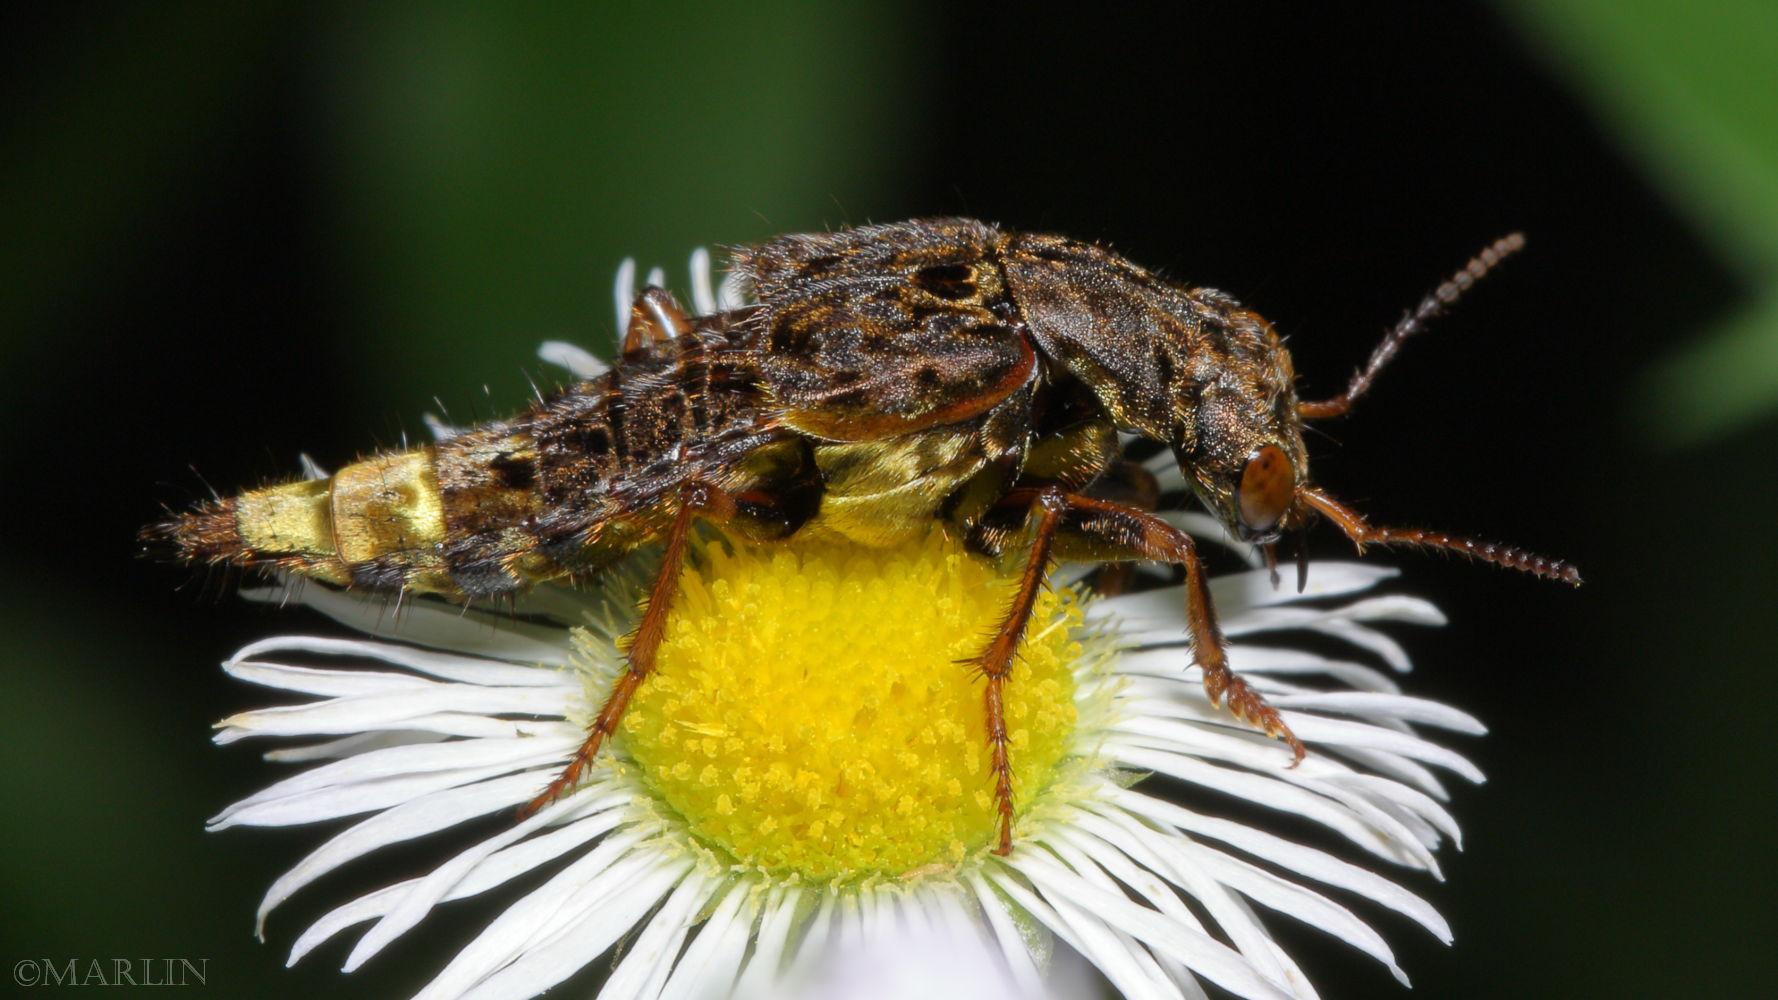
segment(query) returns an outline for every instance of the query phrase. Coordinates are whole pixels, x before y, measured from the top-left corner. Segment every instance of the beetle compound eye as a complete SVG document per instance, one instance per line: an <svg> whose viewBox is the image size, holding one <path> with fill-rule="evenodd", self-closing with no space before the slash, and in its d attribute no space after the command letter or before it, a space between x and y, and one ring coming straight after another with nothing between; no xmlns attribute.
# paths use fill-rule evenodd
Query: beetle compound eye
<svg viewBox="0 0 1778 1000"><path fill-rule="evenodd" d="M1268 445L1258 450L1245 466L1238 491L1238 512L1242 525L1256 534L1268 532L1278 524L1294 499L1296 485L1294 471L1288 458L1280 446Z"/></svg>

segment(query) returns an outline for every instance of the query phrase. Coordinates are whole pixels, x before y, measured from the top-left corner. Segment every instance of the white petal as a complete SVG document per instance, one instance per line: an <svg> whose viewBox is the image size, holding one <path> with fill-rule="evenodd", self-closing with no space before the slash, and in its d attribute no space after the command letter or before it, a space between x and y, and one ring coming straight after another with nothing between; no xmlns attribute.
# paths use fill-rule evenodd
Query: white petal
<svg viewBox="0 0 1778 1000"><path fill-rule="evenodd" d="M700 910L706 905L720 883L692 869L687 872L660 909L649 917L640 934L635 938L601 990L603 1000L627 1000L631 998L656 997L670 974L691 928L697 924ZM522 1000L521 996L513 993L510 1000Z"/></svg>
<svg viewBox="0 0 1778 1000"><path fill-rule="evenodd" d="M299 825L341 818L401 805L411 799L505 774L515 769L508 765L398 775L340 786L325 787L264 802L234 806L216 818L207 828L213 831L239 826L276 826Z"/></svg>
<svg viewBox="0 0 1778 1000"><path fill-rule="evenodd" d="M822 953L835 936L834 925L840 905L839 895L830 887L810 890L820 896L812 917L808 919L799 945L791 951L789 966L782 978L784 982L803 983L811 980L816 969L820 966Z"/></svg>
<svg viewBox="0 0 1778 1000"><path fill-rule="evenodd" d="M731 996L740 970L760 901L749 885L732 885L721 903L699 930L697 936L674 967L673 972L660 995L673 1000L698 1000L702 998Z"/></svg>
<svg viewBox="0 0 1778 1000"><path fill-rule="evenodd" d="M991 946L985 947L978 927L959 907L957 887L935 879L924 879L910 886L885 885L863 889L858 908L858 932L846 942L824 949L823 977L813 983L791 985L790 997L812 1000L906 1000L929 997L962 997L974 1000L1035 1000L1047 995L1040 981L1031 992L1016 991Z"/></svg>
<svg viewBox="0 0 1778 1000"><path fill-rule="evenodd" d="M625 258L620 264L616 273L613 292L616 315L616 339L621 344L627 334L632 309L636 295L635 280L636 264L634 258Z"/></svg>
<svg viewBox="0 0 1778 1000"><path fill-rule="evenodd" d="M1188 782L1220 791L1259 805L1293 813L1328 827L1363 849L1393 861L1427 869L1436 869L1436 860L1398 821L1347 793L1337 802L1330 797L1341 793L1322 782L1313 792L1297 786L1282 776L1256 774L1215 766L1191 756L1145 748L1107 746L1127 766L1164 773Z"/></svg>
<svg viewBox="0 0 1778 1000"><path fill-rule="evenodd" d="M749 280L739 269L726 272L717 289L717 303L720 311L729 311L741 309L748 305L752 295Z"/></svg>
<svg viewBox="0 0 1778 1000"><path fill-rule="evenodd" d="M253 643L239 650L224 667L271 653L300 652L327 656L360 657L400 666L435 677L465 683L520 687L525 686L554 687L571 682L572 675L555 669L543 669L479 657L454 655L402 644L295 635L275 637Z"/></svg>
<svg viewBox="0 0 1778 1000"><path fill-rule="evenodd" d="M335 670L236 658L225 662L222 667L230 676L255 684L319 696L363 696L419 690L431 683L413 675L360 669Z"/></svg>
<svg viewBox="0 0 1778 1000"><path fill-rule="evenodd" d="M1050 947L1047 932L1027 919L1022 921L1008 910L1006 902L985 879L970 877L966 882L975 895L995 941L1020 992L1028 998L1044 996L1043 975L1040 966Z"/></svg>
<svg viewBox="0 0 1778 1000"><path fill-rule="evenodd" d="M1012 906L1022 918L1027 918L1066 943L1069 950L1093 964L1126 1000L1131 996L1185 996L1191 1000L1204 999L1204 990L1192 979L1176 980L1158 966L1145 947L1071 907L1065 916L1008 870L997 870L988 877L972 872L967 876L984 907Z"/></svg>
<svg viewBox="0 0 1778 1000"><path fill-rule="evenodd" d="M388 913L358 941L346 963L347 971L357 968L389 942L409 930L491 855L545 827L559 823L576 814L583 817L574 824L598 828L601 824L583 818L601 805L607 810L623 803L629 796L618 794L589 795L584 789L574 795L555 802L470 850L462 853L415 882L396 900ZM612 816L606 823L614 826L622 817Z"/></svg>
<svg viewBox="0 0 1778 1000"><path fill-rule="evenodd" d="M447 423L440 417L432 413L424 413L422 417L422 421L435 442L447 441L458 436L463 432L462 428Z"/></svg>
<svg viewBox="0 0 1778 1000"><path fill-rule="evenodd" d="M1393 678L1369 666L1327 658L1301 650L1272 648L1235 643L1226 648L1231 668L1240 674L1323 674L1356 688L1394 693L1401 689ZM1170 631L1165 636L1166 644L1120 653L1117 667L1117 674L1183 680L1186 671L1195 665L1183 631ZM1196 675L1189 682L1197 684L1201 675Z"/></svg>
<svg viewBox="0 0 1778 1000"><path fill-rule="evenodd" d="M1178 996L1181 992L1148 952L1154 946L1234 994L1276 1000L1288 995L1272 984L1266 984L1232 948L1130 901L1129 897L1096 888L1040 851L1029 851L1014 858L1008 866L1030 880L1042 900L1012 879L1000 876L995 883L1020 906L1024 906L1096 966L1124 996Z"/></svg>
<svg viewBox="0 0 1778 1000"><path fill-rule="evenodd" d="M1252 865L1205 848L1187 844L1188 853L1199 870L1253 901L1329 933L1378 961L1404 986L1409 985L1407 976L1396 962L1392 951L1379 933L1346 908L1311 890ZM1291 980L1306 986L1299 970Z"/></svg>
<svg viewBox="0 0 1778 1000"><path fill-rule="evenodd" d="M1408 785L1375 775L1352 773L1336 779L1341 785L1352 789L1410 826L1427 826L1431 829L1417 830L1422 843L1434 848L1443 841L1439 833L1456 841L1460 841L1460 832L1456 821L1436 799Z"/></svg>
<svg viewBox="0 0 1778 1000"><path fill-rule="evenodd" d="M709 316L719 311L712 281L711 255L705 247L698 247L692 252L689 267L691 283L691 297L695 313L700 316Z"/></svg>
<svg viewBox="0 0 1778 1000"><path fill-rule="evenodd" d="M733 995L742 1000L765 1000L779 995L782 961L791 936L799 926L798 911L804 900L804 892L800 887L788 888L782 884L772 884L762 905L752 949Z"/></svg>
<svg viewBox="0 0 1778 1000"><path fill-rule="evenodd" d="M1107 747L1155 750L1200 760L1232 763L1261 774L1298 783L1293 779L1322 777L1344 768L1343 764L1312 756L1293 769L1290 748L1220 710L1210 708L1207 702L1143 701L1139 709L1111 726Z"/></svg>
<svg viewBox="0 0 1778 1000"><path fill-rule="evenodd" d="M1049 939L1052 934L1066 945L1055 957L1075 956L1099 969L1116 987L1121 979L1138 991L1160 988L1163 996L1181 997L1191 1000L1207 1000L1201 987L1188 975L1182 980L1169 978L1165 972L1142 960L1153 957L1126 936L1107 931L1104 927L1087 927L1086 934L1105 951L1098 961L1086 951L1088 946L1076 929L1058 912L1009 871L1000 870L985 878L981 872L968 872L965 878L988 913L1000 912L1026 928L1018 933L1034 951L1050 952ZM1044 977L1053 981L1055 974L1053 964ZM1115 975L1106 971L1107 964L1119 970ZM1011 952L1011 938L1003 939Z"/></svg>
<svg viewBox="0 0 1778 1000"><path fill-rule="evenodd" d="M413 1000L439 1000L458 997L518 959L539 942L551 939L564 923L582 920L579 926L597 948L595 955L627 931L679 879L684 867L632 849L648 835L633 829L615 831L570 865L501 913L430 982Z"/></svg>
<svg viewBox="0 0 1778 1000"><path fill-rule="evenodd" d="M1275 587L1271 584L1269 572L1263 569L1219 576L1213 579L1211 585L1213 602L1219 611L1232 617L1243 613L1249 609L1343 595L1369 589L1381 582L1399 575L1399 569L1375 564L1348 562L1316 563L1305 590L1299 593L1291 579Z"/></svg>
<svg viewBox="0 0 1778 1000"><path fill-rule="evenodd" d="M1335 712L1381 721L1388 719L1433 726L1471 735L1486 734L1486 726L1472 715L1450 706L1426 699L1396 694L1362 691L1342 692L1307 692L1270 698L1274 706Z"/></svg>
<svg viewBox="0 0 1778 1000"><path fill-rule="evenodd" d="M1332 659L1304 651L1255 646L1244 642L1229 645L1228 650L1231 666L1238 672L1286 675L1299 674L1325 674L1328 678L1362 691L1375 691L1394 694L1402 691L1398 681L1390 674L1376 668L1351 661Z"/></svg>
<svg viewBox="0 0 1778 1000"><path fill-rule="evenodd" d="M1350 747L1344 747L1332 751L1365 769L1415 788L1440 801L1448 799L1449 795L1442 782L1427 768L1417 762L1391 754Z"/></svg>
<svg viewBox="0 0 1778 1000"><path fill-rule="evenodd" d="M1253 739L1259 732L1238 721L1224 709L1213 708L1205 698L1156 698L1140 701L1140 706L1111 730L1128 738L1119 742L1241 763L1256 768L1269 766L1283 744ZM1483 774L1463 756L1411 733L1367 723L1286 711L1281 713L1286 724L1305 742L1338 748L1347 746L1383 751L1441 766L1480 784ZM1322 757L1307 758L1292 777L1318 777L1331 773L1348 774L1350 768ZM1322 766L1332 764L1334 771L1324 771Z"/></svg>
<svg viewBox="0 0 1778 1000"><path fill-rule="evenodd" d="M1159 914L1194 933L1206 933L1201 923L1180 901L1172 885L1132 863L1126 853L1063 828L1043 842L1072 872L1103 891L1124 893L1127 886ZM1292 983L1298 976L1295 966L1282 958L1269 936L1231 894L1212 880L1193 875L1175 883L1193 896L1259 974L1278 983ZM1083 851L1074 841L1078 838L1093 846Z"/></svg>
<svg viewBox="0 0 1778 1000"><path fill-rule="evenodd" d="M1105 796L1112 806L1166 827L1184 830L1225 843L1250 855L1319 882L1357 893L1416 921L1447 943L1452 939L1449 926L1429 903L1376 873L1324 852L1233 821L1202 815L1131 789L1110 789ZM1102 807L1099 814L1118 823L1118 814Z"/></svg>
<svg viewBox="0 0 1778 1000"><path fill-rule="evenodd" d="M1475 765L1456 752L1415 736L1367 723L1292 712L1283 712L1286 722L1297 735L1306 742L1355 747L1387 751L1448 769L1476 783L1484 781L1482 773Z"/></svg>
<svg viewBox="0 0 1778 1000"><path fill-rule="evenodd" d="M1224 708L1212 705L1202 686L1202 670L1195 665L1182 670L1176 662L1162 672L1137 674L1131 677L1122 694L1128 703L1129 714L1184 718L1214 722L1220 725L1233 725L1233 716ZM1283 696L1302 692L1304 688L1269 673L1238 670L1254 688L1271 696ZM1160 659L1177 659L1179 650L1166 650Z"/></svg>
<svg viewBox="0 0 1778 1000"><path fill-rule="evenodd" d="M1445 619L1432 605L1416 598L1391 596L1366 599L1336 608L1322 609L1276 606L1247 609L1238 615L1224 615L1220 623L1226 635L1233 637L1267 631L1298 629L1319 631L1353 643L1382 656L1393 668L1403 672L1411 666L1405 653L1395 641L1360 622L1386 620L1432 625L1444 624ZM1127 645L1178 642L1184 630L1182 589L1164 588L1139 594L1143 601L1126 601L1115 616L1120 641ZM1094 622L1105 620L1109 613L1097 613L1090 606L1083 617Z"/></svg>
<svg viewBox="0 0 1778 1000"><path fill-rule="evenodd" d="M246 599L276 603L291 601L306 605L356 631L474 657L556 667L574 662L570 634L562 628L528 623L430 599L408 599L397 608L393 597L302 585L295 590L283 587L252 588L241 592Z"/></svg>
<svg viewBox="0 0 1778 1000"><path fill-rule="evenodd" d="M1081 917L1121 931L1154 948L1185 959L1185 963L1197 974L1242 997L1287 1000L1290 996L1279 984L1261 977L1243 957L1218 941L1131 901L1127 896L1094 886L1043 852L1033 851L1011 859L1010 865L1028 878L1061 913L1065 907L1076 912ZM1093 953L1084 952L1091 960Z"/></svg>
<svg viewBox="0 0 1778 1000"><path fill-rule="evenodd" d="M826 956L836 952L858 952L865 946L866 936L863 931L863 918L859 896L852 892L844 892L837 897L836 914L830 939L830 945L819 953L820 964L827 965Z"/></svg>
<svg viewBox="0 0 1778 1000"><path fill-rule="evenodd" d="M650 871L624 892L611 897L581 915L579 921L546 940L527 944L514 960L461 995L474 1000L528 1000L563 981L600 956L643 919L666 891L685 876L684 868L663 866ZM623 994L612 990L609 980L600 995L614 1000ZM652 929L665 914L665 909L650 916L647 929ZM631 959L645 943L637 940L628 955ZM424 991L413 1000L432 1000L432 995Z"/></svg>
<svg viewBox="0 0 1778 1000"><path fill-rule="evenodd" d="M1137 891L1154 907L1193 930L1201 929L1195 919L1181 920L1167 904L1175 884L1193 896L1260 975L1286 986L1294 993L1305 998L1314 997L1314 989L1288 954L1276 943L1246 903L1206 871L1158 868L1138 858L1138 865L1129 863L1131 852L1124 850L1123 840L1108 842L1081 832L1074 836L1085 848L1072 844L1074 855L1063 859L1079 873L1087 864L1101 864L1117 878Z"/></svg>
<svg viewBox="0 0 1778 1000"><path fill-rule="evenodd" d="M937 940L951 942L952 948L983 952L993 956L997 977L1002 980L1000 992L1008 998L1032 998L1056 994L1046 990L1026 947L1006 948L1000 944L998 932L985 929L974 915L980 912L972 894L965 896L960 885L949 885L942 891L933 892L929 901L914 895L901 897L906 911L930 916L931 922L929 933ZM1005 912L997 905L1001 919L1006 920Z"/></svg>
<svg viewBox="0 0 1778 1000"><path fill-rule="evenodd" d="M1006 872L995 872L992 880L994 887L1019 907L1041 922L1103 973L1123 999L1160 998L1168 1000L1184 995L1147 950L1126 935L1112 929L1107 923L1068 904L1065 899L1047 892L1040 896Z"/></svg>
<svg viewBox="0 0 1778 1000"><path fill-rule="evenodd" d="M565 369L578 379L592 379L600 377L609 371L609 365L591 353L576 345L568 342L552 340L543 342L537 350L538 357L545 362Z"/></svg>
<svg viewBox="0 0 1778 1000"><path fill-rule="evenodd" d="M459 713L433 713L406 720L395 731L424 731L440 735L479 739L553 737L584 731L574 724L561 721L516 721ZM289 726L288 720L275 717L263 720L257 713L245 713L218 724L222 728L211 738L217 745L226 745L243 739L273 735L294 736L321 735L353 731L349 728L318 728L311 731L285 731Z"/></svg>
<svg viewBox="0 0 1778 1000"><path fill-rule="evenodd" d="M1169 586L1109 597L1094 601L1083 610L1083 618L1089 622L1114 620L1123 625L1135 623L1148 623L1147 627L1155 627L1155 623L1161 623L1175 631L1183 631L1184 590L1182 586Z"/></svg>
<svg viewBox="0 0 1778 1000"><path fill-rule="evenodd" d="M445 738L437 733L406 731L376 731L299 747L288 747L271 750L263 754L263 759L274 762L291 763L339 759L389 747L439 742Z"/></svg>
<svg viewBox="0 0 1778 1000"><path fill-rule="evenodd" d="M574 795L575 808L585 815L557 829L494 853L467 871L442 899L446 901L469 897L508 882L596 838L626 821L626 816L596 800L590 806L580 802L581 792ZM293 947L288 962L292 965L314 948L346 928L362 922L384 916L409 899L411 893L434 876L409 880L375 891L332 910L301 934ZM464 855L481 855L480 844Z"/></svg>
<svg viewBox="0 0 1778 1000"><path fill-rule="evenodd" d="M501 687L455 684L428 684L416 691L338 698L295 705L273 707L235 715L217 725L252 730L263 735L296 736L361 732L379 729L426 729L416 721L428 716L454 712L486 718L506 714L537 716L559 720L568 713L569 688Z"/></svg>
<svg viewBox="0 0 1778 1000"><path fill-rule="evenodd" d="M336 835L275 881L263 899L257 916L261 929L269 912L299 889L341 865L383 847L421 837L486 814L521 804L537 792L538 776L521 773L460 788L450 788L414 798L380 812Z"/></svg>
<svg viewBox="0 0 1778 1000"><path fill-rule="evenodd" d="M1411 660L1398 642L1384 633L1352 621L1335 618L1329 618L1316 623L1303 626L1343 640L1378 656L1394 670L1400 673L1410 672L1412 668ZM1291 626L1276 622L1267 624L1274 628L1286 628Z"/></svg>
<svg viewBox="0 0 1778 1000"><path fill-rule="evenodd" d="M1346 909L1316 892L1235 858L1177 836L1168 836L1134 823L1116 824L1099 817L1083 818L1080 824L1109 848L1132 854L1143 864L1184 886L1201 874L1261 904L1333 934L1386 965L1398 979L1406 979L1393 961L1392 952L1379 934ZM1093 851L1094 858L1103 860L1108 851ZM1242 952L1252 954L1244 945Z"/></svg>
<svg viewBox="0 0 1778 1000"><path fill-rule="evenodd" d="M230 806L210 822L222 825L246 808L254 807L319 790L333 790L392 777L486 769L528 767L549 756L539 754L539 748L530 740L468 740L439 743L410 744L369 751L298 773Z"/></svg>

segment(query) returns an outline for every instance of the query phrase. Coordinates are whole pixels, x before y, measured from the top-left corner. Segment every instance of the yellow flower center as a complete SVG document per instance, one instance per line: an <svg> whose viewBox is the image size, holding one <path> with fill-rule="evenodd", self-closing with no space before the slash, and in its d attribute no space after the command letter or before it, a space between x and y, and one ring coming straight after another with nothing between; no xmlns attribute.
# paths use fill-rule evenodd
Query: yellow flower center
<svg viewBox="0 0 1778 1000"><path fill-rule="evenodd" d="M645 784L685 821L696 838L741 866L817 880L903 874L953 866L994 843L997 815L985 730L984 681L970 664L1004 614L1016 583L936 530L922 542L893 549L866 549L834 543L753 546L700 542L684 573L654 673L631 703L622 727L623 741ZM1056 780L1076 723L1074 667L1082 654L1073 634L1081 621L1073 593L1041 594L1006 688L1005 710L1019 811Z"/></svg>

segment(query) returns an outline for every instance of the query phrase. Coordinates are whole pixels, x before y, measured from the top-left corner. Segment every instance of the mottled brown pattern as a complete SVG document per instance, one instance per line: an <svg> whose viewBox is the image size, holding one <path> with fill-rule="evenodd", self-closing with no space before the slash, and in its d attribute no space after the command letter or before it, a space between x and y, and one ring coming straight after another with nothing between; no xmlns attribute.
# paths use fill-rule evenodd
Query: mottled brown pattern
<svg viewBox="0 0 1778 1000"><path fill-rule="evenodd" d="M865 227L833 234L788 236L737 255L736 266L753 279L763 307L751 321L761 331L760 373L787 425L827 439L870 440L956 423L982 413L1030 381L1036 372L1036 355L1023 334L994 256L1001 238L997 230L971 220L949 219Z"/></svg>
<svg viewBox="0 0 1778 1000"><path fill-rule="evenodd" d="M1093 391L1109 419L1121 429L1172 445L1203 500L1232 527L1233 490L1249 457L1268 444L1283 448L1300 474L1308 463L1295 410L1294 375L1286 349L1270 326L1219 291L1176 287L1103 248L1051 236L1023 234L1010 238L1003 257L1009 284L1043 353Z"/></svg>
<svg viewBox="0 0 1778 1000"><path fill-rule="evenodd" d="M470 598L508 592L536 581L594 569L658 537L675 516L677 489L695 478L738 490L771 487L771 470L748 470L747 456L783 435L762 419L750 353L733 349L725 338L700 331L677 339L669 348L635 355L606 375L576 385L507 423L479 428L439 444L440 478L450 535L444 552L457 588Z"/></svg>
<svg viewBox="0 0 1778 1000"><path fill-rule="evenodd" d="M641 353L605 376L577 384L510 420L481 425L417 450L379 454L345 467L329 479L284 484L208 504L145 533L190 561L265 566L367 591L436 593L458 599L496 597L544 580L590 571L658 537L675 516L678 487L696 478L735 490L768 489L799 474L800 455L776 456L766 447L786 435L763 418L751 352L737 348L721 332L727 323L711 321L664 350Z"/></svg>
<svg viewBox="0 0 1778 1000"><path fill-rule="evenodd" d="M363 589L427 591L461 599L497 596L545 579L587 572L658 536L675 517L677 488L694 480L775 499L743 505L739 523L757 535L782 534L813 514L817 529L873 544L890 544L942 515L968 532L1022 476L1085 490L1116 459L1113 429L1135 432L1173 445L1206 502L1233 525L1234 489L1248 455L1268 443L1285 451L1298 475L1305 466L1287 355L1268 326L1217 292L1181 290L1102 248L1053 236L1010 234L971 219L937 219L782 238L734 253L734 265L754 286L760 305L713 317L687 317L669 294L653 287L638 295L624 357L611 373L570 387L513 419L480 425L425 449L374 456L340 470L333 480L244 493L233 508L234 538L215 510L197 511L162 531L189 560L273 566ZM767 447L794 437L806 442L789 451Z"/></svg>
<svg viewBox="0 0 1778 1000"><path fill-rule="evenodd" d="M1303 420L1345 413L1403 342L1523 241L1513 236L1492 246L1400 323L1340 398L1306 405L1296 399L1291 358L1271 325L1221 292L1172 284L1103 248L1051 235L1008 233L969 219L933 219L782 238L734 252L734 267L754 288L759 304L715 316L687 317L667 292L651 287L637 297L620 362L609 374L568 387L513 419L485 424L421 449L370 456L326 480L292 482L209 503L144 533L193 562L265 566L364 591L436 593L459 601L502 596L538 582L588 574L641 545L659 541L681 553L694 520L720 521L731 534L756 540L819 532L870 545L896 544L942 518L984 555L999 555L1029 536L1019 595L976 664L990 683L985 700L1002 821L998 850L1009 850L1014 809L999 692L1050 557L1179 563L1187 573L1186 624L1212 699L1304 753L1276 711L1231 671L1192 540L1131 503L1128 476L1101 480L1122 461L1117 433L1135 434L1169 446L1199 499L1233 534L1265 548L1323 514L1358 542L1449 548L1489 562L1578 583L1570 565L1435 532L1376 527L1309 482ZM624 682L600 715L600 727L534 807L575 782L652 663L679 572L671 558L658 574Z"/></svg>
<svg viewBox="0 0 1778 1000"><path fill-rule="evenodd" d="M1014 233L953 217L782 237L733 252L733 265L752 285L760 304L716 316L688 317L666 291L650 287L637 297L625 354L612 373L570 387L511 420L484 424L422 450L378 455L346 467L329 482L285 484L209 505L150 531L189 560L271 566L362 589L406 589L464 598L496 596L547 579L587 572L658 536L675 517L677 489L694 480L752 496L739 507L738 529L758 537L782 536L813 516L815 528L873 544L889 544L941 516L992 552L1023 514L988 516L1010 490L1046 483L1086 492L1118 458L1114 432L1133 433L1171 446L1200 500L1233 532L1265 545L1312 519L1302 416L1343 412L1402 341L1523 242L1516 236L1499 241L1428 298L1390 338L1338 404L1299 404L1289 354L1269 324L1220 291L1175 285L1101 247L1052 235ZM1240 497L1244 473L1260 455L1283 459L1246 482L1266 484L1266 503Z"/></svg>

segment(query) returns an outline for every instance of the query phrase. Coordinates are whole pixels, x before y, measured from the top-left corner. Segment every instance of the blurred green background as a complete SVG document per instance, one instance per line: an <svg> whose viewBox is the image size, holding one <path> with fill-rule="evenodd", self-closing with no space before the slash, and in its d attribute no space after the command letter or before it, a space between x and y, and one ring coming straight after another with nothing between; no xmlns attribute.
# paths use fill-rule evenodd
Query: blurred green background
<svg viewBox="0 0 1778 1000"><path fill-rule="evenodd" d="M677 5L169 3L43 5L5 15L0 184L0 502L6 505L0 608L4 958L169 956L211 960L207 996L406 996L494 911L459 905L350 978L338 943L287 972L281 958L309 916L424 863L420 855L359 864L300 895L252 942L252 911L264 887L319 840L318 830L202 832L202 819L274 778L251 750L208 746L211 721L274 697L225 680L213 664L255 636L325 626L298 613L258 609L132 557L135 527L215 485L226 491L294 472L300 450L331 466L417 431L424 411L471 419L521 406L540 339L611 345L610 275L625 255L680 277L690 248L857 222L951 212L1112 242L1134 259L1237 294L1288 333L1309 394L1336 389L1398 312L1494 236L1522 228L1531 248L1408 351L1356 416L1315 441L1319 479L1378 518L1484 535L1573 558L1590 580L1578 593L1454 562L1385 555L1453 616L1448 629L1403 635L1421 665L1412 690L1471 708L1495 729L1466 747L1492 779L1455 797L1466 850L1446 856L1447 884L1408 878L1451 918L1455 948L1376 913L1418 989L1406 995L1370 963L1295 927L1283 931L1326 996L1732 996L1774 981L1773 778L1773 518L1758 513L1778 485L1778 15L1770 5L1712 2L1268 5L883 4Z"/></svg>

